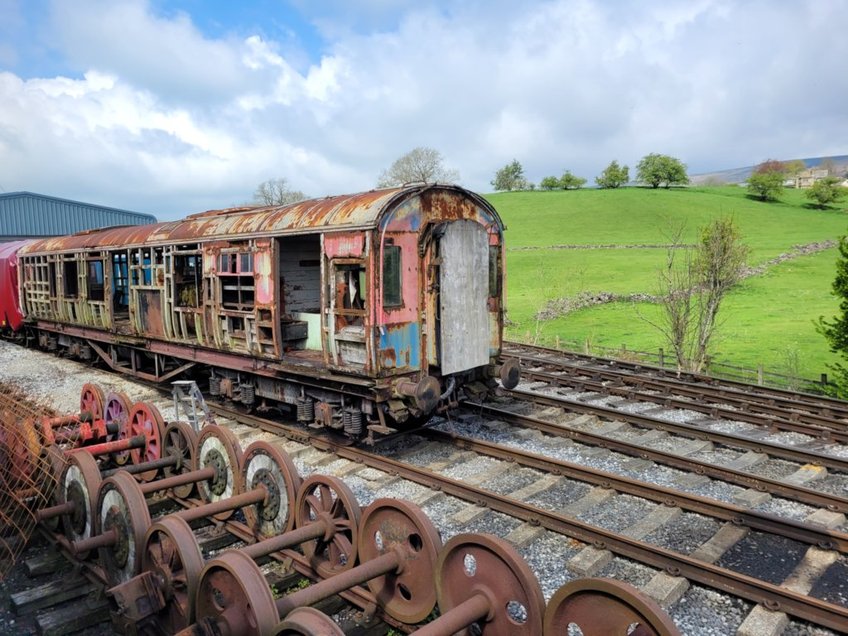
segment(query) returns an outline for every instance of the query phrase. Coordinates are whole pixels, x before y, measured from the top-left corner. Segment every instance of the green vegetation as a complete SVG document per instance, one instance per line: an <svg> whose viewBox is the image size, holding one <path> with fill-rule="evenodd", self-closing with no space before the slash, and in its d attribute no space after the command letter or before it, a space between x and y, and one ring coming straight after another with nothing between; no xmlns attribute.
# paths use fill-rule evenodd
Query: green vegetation
<svg viewBox="0 0 848 636"><path fill-rule="evenodd" d="M812 187L807 190L806 197L815 202L820 209L825 209L829 204L838 202L846 195L846 188L840 186L841 180L838 178L829 176L815 182Z"/></svg>
<svg viewBox="0 0 848 636"><path fill-rule="evenodd" d="M767 160L756 167L748 179L748 189L751 195L762 201L777 201L783 193L784 187L784 182L788 175L786 164L776 160ZM797 168L789 168L794 171Z"/></svg>
<svg viewBox="0 0 848 636"><path fill-rule="evenodd" d="M832 286L834 294L840 299L839 312L830 321L820 317L816 330L825 337L830 346L830 350L841 358L840 362L835 363L830 367L834 370L836 377L836 383L839 388L838 392L842 398L848 395L848 368L844 365L848 357L848 239L841 237L839 244L839 258L837 262L836 274Z"/></svg>
<svg viewBox="0 0 848 636"><path fill-rule="evenodd" d="M642 158L637 166L637 181L648 184L655 189L662 185L667 189L674 185L684 185L689 183L686 167L679 159L666 155L651 153Z"/></svg>
<svg viewBox="0 0 848 636"><path fill-rule="evenodd" d="M625 165L621 167L616 160L613 160L602 172L595 180L599 188L606 189L616 189L627 183L629 179L629 167Z"/></svg>
<svg viewBox="0 0 848 636"><path fill-rule="evenodd" d="M489 195L507 225L507 253L508 337L553 345L557 340L590 341L596 345L654 351L664 346L660 334L642 318L656 318L660 308L648 303L615 302L582 309L545 321L535 317L551 301L602 292L656 294L658 286L657 270L665 261L670 229L676 223L685 222L684 242L695 243L698 229L715 218L732 216L745 243L750 247L749 266L761 265L796 246L836 239L848 230L848 218L841 209L810 210L803 190L786 189L778 202L766 204L751 199L743 186L668 189L628 188L597 190L517 192ZM836 247L769 266L763 275L747 278L730 292L721 311L712 351L714 360L752 368L760 364L773 371L816 377L837 360L823 337L816 332L814 322L819 316L832 317L838 309L838 300L831 293L837 253ZM579 249L560 249L556 246L584 246ZM611 249L593 249L589 246L616 246Z"/></svg>
<svg viewBox="0 0 848 636"><path fill-rule="evenodd" d="M494 178L490 184L498 191L508 191L528 189L528 183L524 175L523 167L517 158L497 171Z"/></svg>

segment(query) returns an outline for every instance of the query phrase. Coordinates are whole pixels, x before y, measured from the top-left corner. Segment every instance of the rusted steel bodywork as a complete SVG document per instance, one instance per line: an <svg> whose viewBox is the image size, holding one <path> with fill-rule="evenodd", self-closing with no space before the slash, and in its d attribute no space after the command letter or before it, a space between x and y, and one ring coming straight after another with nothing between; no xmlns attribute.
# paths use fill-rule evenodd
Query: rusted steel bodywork
<svg viewBox="0 0 848 636"><path fill-rule="evenodd" d="M244 385L248 403L258 395L293 404L307 397L302 387L268 381L286 374L336 381L339 385L367 387L353 392L372 403L340 405L376 417L373 403L386 403L393 416L405 418L411 391L399 396L394 384L398 378L417 381L433 375L444 390L448 374L453 382L485 381L500 350L503 316L503 225L494 209L479 196L455 186L422 185L313 200L281 207L237 208L205 212L177 221L137 227L114 228L34 241L20 248L20 303L30 323L59 336L58 344L42 338L43 343L64 346L67 340L81 339L109 363L121 345L214 367L212 393L219 389L228 396ZM454 250L482 252L460 260L439 251L449 236ZM474 280L474 311L464 312L464 288ZM456 317L467 313L476 317L470 325L457 324ZM238 377L246 367L259 379ZM315 400L331 402L327 396L313 395Z"/></svg>

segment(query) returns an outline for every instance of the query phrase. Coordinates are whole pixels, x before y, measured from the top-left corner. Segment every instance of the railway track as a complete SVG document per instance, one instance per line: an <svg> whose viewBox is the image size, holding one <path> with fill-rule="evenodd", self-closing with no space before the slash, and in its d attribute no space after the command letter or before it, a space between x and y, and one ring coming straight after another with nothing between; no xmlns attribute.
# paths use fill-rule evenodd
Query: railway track
<svg viewBox="0 0 848 636"><path fill-rule="evenodd" d="M519 393L496 404L464 405L462 412L413 435L389 441L371 450L351 448L325 440L308 440L304 429L230 410L218 410L218 416L244 445L263 439L289 452L301 476L323 473L343 479L363 506L385 496L406 498L419 506L441 531L442 539L483 530L493 532L517 548L539 580L546 599L571 578L596 574L635 584L665 604L682 633L838 633L848 622L846 582L845 471L838 455L751 440L751 444L724 433L710 440L683 425L675 431L664 418L599 409L546 396L540 406L532 396ZM815 476L813 481L801 479L807 472ZM726 461L709 461L709 453Z"/></svg>
<svg viewBox="0 0 848 636"><path fill-rule="evenodd" d="M710 402L753 413L811 423L836 430L844 430L848 425L848 403L825 396L755 385L688 372L681 372L641 363L611 359L512 342L505 343L503 357L518 358L530 366L554 368L575 378L592 378L610 383L617 388L628 389L644 394L651 392L677 396L682 399L695 399L702 403Z"/></svg>

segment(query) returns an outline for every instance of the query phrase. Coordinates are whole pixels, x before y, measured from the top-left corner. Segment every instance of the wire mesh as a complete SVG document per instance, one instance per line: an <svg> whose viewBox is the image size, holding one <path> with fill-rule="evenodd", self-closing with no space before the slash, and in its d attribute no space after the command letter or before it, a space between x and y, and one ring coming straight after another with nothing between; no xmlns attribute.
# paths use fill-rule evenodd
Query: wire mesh
<svg viewBox="0 0 848 636"><path fill-rule="evenodd" d="M29 402L21 392L13 387L0 383L0 579L4 578L26 546L36 527L35 511L52 504L58 478L63 467L64 455L55 448L43 445L37 422L40 418L51 414L50 410Z"/></svg>

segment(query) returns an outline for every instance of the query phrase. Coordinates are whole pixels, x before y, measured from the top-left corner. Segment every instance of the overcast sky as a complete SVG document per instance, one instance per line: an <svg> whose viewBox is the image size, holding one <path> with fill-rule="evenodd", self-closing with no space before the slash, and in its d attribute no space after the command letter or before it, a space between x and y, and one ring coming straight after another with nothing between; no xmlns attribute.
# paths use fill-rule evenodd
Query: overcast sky
<svg viewBox="0 0 848 636"><path fill-rule="evenodd" d="M260 182L280 176L312 196L368 190L393 160L418 145L438 149L466 187L487 193L495 171L516 157L532 181L568 170L591 181L614 158L633 167L644 154L658 152L677 156L695 173L755 164L765 159L848 154L848 0L684 0L680 1L332 0L0 0L0 191L26 190L152 213L162 219L247 202Z"/></svg>

